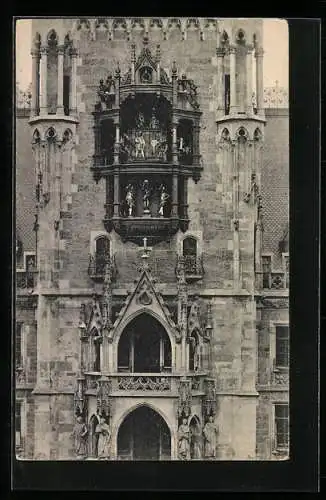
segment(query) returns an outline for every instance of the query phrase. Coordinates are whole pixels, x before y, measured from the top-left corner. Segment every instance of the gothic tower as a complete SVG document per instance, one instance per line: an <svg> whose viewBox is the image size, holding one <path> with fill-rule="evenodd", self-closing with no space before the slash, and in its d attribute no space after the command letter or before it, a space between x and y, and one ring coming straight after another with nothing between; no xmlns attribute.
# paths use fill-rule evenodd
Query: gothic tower
<svg viewBox="0 0 326 500"><path fill-rule="evenodd" d="M34 401L34 458L53 459L75 458L71 434L77 416L81 416L88 428L86 456L98 457L100 452L95 430L104 416L111 433L109 454L112 459L180 459L184 458L243 459L256 458L257 357L255 277L261 266L262 225L260 184L264 130L262 21L254 19L140 18L90 19L33 20L31 136L35 162L37 253L38 281L34 293L37 297L37 368ZM146 421L158 444L151 448L133 435L134 427ZM190 427L191 444L182 448L182 426ZM211 443L203 431L208 423L216 434Z"/></svg>

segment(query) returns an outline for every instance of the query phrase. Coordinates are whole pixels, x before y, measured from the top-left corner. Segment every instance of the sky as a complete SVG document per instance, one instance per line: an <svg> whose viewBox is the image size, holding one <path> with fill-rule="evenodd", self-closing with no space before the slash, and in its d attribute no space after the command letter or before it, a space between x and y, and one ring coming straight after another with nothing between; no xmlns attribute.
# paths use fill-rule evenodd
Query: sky
<svg viewBox="0 0 326 500"><path fill-rule="evenodd" d="M288 26L286 20L276 19L264 19L264 71L264 87L274 86L277 80L279 86L288 89ZM25 90L31 81L31 68L32 60L30 55L31 41L31 20L26 19L17 21L16 38L16 79L19 83L20 89Z"/></svg>

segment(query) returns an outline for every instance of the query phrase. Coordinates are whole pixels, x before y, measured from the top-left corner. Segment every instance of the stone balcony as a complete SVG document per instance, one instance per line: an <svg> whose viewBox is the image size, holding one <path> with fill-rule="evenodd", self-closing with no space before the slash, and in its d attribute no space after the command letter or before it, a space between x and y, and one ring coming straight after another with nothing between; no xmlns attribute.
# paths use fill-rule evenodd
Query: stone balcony
<svg viewBox="0 0 326 500"><path fill-rule="evenodd" d="M28 271L24 270L17 270L16 273L16 287L19 289L26 289L31 290L35 288L36 287L37 279L37 270L33 269Z"/></svg>
<svg viewBox="0 0 326 500"><path fill-rule="evenodd" d="M180 379L184 379L191 380L191 386L192 396L205 396L205 388L204 384L207 376L204 372L197 373L177 374L166 372L160 373L117 373L108 375L112 389L111 396L115 397L138 396L143 397L149 395L159 397L179 397L179 389ZM93 372L85 372L86 384L86 395L96 395L98 384L101 374Z"/></svg>
<svg viewBox="0 0 326 500"><path fill-rule="evenodd" d="M289 288L289 273L284 271L275 271L266 273L262 272L256 272L256 288L259 289L282 290Z"/></svg>

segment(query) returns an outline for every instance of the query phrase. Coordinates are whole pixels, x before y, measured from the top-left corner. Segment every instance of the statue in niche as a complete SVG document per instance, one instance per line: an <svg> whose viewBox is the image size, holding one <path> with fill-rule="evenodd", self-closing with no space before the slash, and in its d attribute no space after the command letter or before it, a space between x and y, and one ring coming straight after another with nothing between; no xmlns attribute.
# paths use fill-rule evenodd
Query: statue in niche
<svg viewBox="0 0 326 500"><path fill-rule="evenodd" d="M155 110L153 110L153 111L150 123L150 128L153 129L158 129L160 125L159 121L156 117L155 114Z"/></svg>
<svg viewBox="0 0 326 500"><path fill-rule="evenodd" d="M197 459L201 459L202 457L202 432L200 426L196 426L192 428L191 435L192 453L192 457L190 458Z"/></svg>
<svg viewBox="0 0 326 500"><path fill-rule="evenodd" d="M88 432L86 424L84 422L82 415L78 415L76 423L74 427L72 435L74 439L74 449L77 457L81 459L85 458L87 455L87 436Z"/></svg>
<svg viewBox="0 0 326 500"><path fill-rule="evenodd" d="M114 88L114 80L111 73L110 72L106 80L106 87L108 94L114 94L115 89Z"/></svg>
<svg viewBox="0 0 326 500"><path fill-rule="evenodd" d="M144 214L148 214L150 213L149 206L151 193L151 189L149 181L146 179L145 179L142 185L143 197L144 210Z"/></svg>
<svg viewBox="0 0 326 500"><path fill-rule="evenodd" d="M145 147L145 140L141 131L139 131L135 139L135 156L137 159L140 155L140 157L145 159L145 151L144 153Z"/></svg>
<svg viewBox="0 0 326 500"><path fill-rule="evenodd" d="M179 456L182 460L186 460L190 459L190 429L188 423L188 419L184 417L182 420L182 424L179 426L178 431L178 452Z"/></svg>
<svg viewBox="0 0 326 500"><path fill-rule="evenodd" d="M166 186L163 184L162 184L159 189L160 189L160 202L159 215L163 217L166 217L167 215L167 207L170 197L170 196L167 192Z"/></svg>
<svg viewBox="0 0 326 500"><path fill-rule="evenodd" d="M126 194L126 203L128 207L128 216L132 216L134 215L135 201L135 189L133 185L132 184L128 184L126 188L127 193Z"/></svg>
<svg viewBox="0 0 326 500"><path fill-rule="evenodd" d="M205 442L204 447L204 453L206 458L215 458L216 456L217 439L218 431L217 427L214 422L214 418L212 414L211 414L208 421L205 425L203 431L204 438Z"/></svg>
<svg viewBox="0 0 326 500"><path fill-rule="evenodd" d="M141 83L147 84L152 83L152 69L148 67L144 66L140 71L140 79Z"/></svg>
<svg viewBox="0 0 326 500"><path fill-rule="evenodd" d="M166 140L162 140L159 145L158 150L158 157L164 161L167 161L167 157L168 145Z"/></svg>
<svg viewBox="0 0 326 500"><path fill-rule="evenodd" d="M98 436L98 447L97 445L98 453L98 458L103 459L108 459L110 456L110 442L111 434L109 425L106 422L105 418L102 415L100 418L100 422L96 427L95 432Z"/></svg>
<svg viewBox="0 0 326 500"><path fill-rule="evenodd" d="M157 149L159 144L159 140L154 137L153 137L150 142L151 146L151 155L152 157L156 157L157 153Z"/></svg>
<svg viewBox="0 0 326 500"><path fill-rule="evenodd" d="M190 336L189 339L193 352L194 362L194 370L195 372L199 370L200 366L200 346L197 340L194 336Z"/></svg>
<svg viewBox="0 0 326 500"><path fill-rule="evenodd" d="M137 129L141 130L144 129L145 125L145 118L143 113L141 112L140 111L136 120L136 125Z"/></svg>
<svg viewBox="0 0 326 500"><path fill-rule="evenodd" d="M123 161L127 161L130 155L130 146L131 142L129 136L125 133L123 133L120 140L120 152L122 160Z"/></svg>

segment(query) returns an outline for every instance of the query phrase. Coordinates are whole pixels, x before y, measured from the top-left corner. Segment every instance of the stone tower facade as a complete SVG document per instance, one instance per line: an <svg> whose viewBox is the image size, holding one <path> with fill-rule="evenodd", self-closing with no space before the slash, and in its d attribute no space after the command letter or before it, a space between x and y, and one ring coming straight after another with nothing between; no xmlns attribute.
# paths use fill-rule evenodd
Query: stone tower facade
<svg viewBox="0 0 326 500"><path fill-rule="evenodd" d="M280 325L287 323L287 273L264 269L262 173L266 116L264 111L262 20L184 18L74 19L33 20L33 72L30 129L35 166L35 248L30 269L25 272L27 293L19 294L17 306L27 344L25 368L16 389L23 404L25 430L22 457L38 459L106 458L126 460L131 459L238 459L273 458L268 406L273 404L273 383L281 395L281 403L287 402L287 380L276 381L274 367L264 361L264 342L259 332L269 324L274 297L284 313ZM76 438L76 428L85 424L85 438ZM105 423L109 428L106 452L103 442ZM264 289L274 289L268 305ZM145 438L146 432L153 434L149 443ZM134 430L143 424L141 436Z"/></svg>

